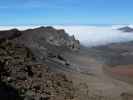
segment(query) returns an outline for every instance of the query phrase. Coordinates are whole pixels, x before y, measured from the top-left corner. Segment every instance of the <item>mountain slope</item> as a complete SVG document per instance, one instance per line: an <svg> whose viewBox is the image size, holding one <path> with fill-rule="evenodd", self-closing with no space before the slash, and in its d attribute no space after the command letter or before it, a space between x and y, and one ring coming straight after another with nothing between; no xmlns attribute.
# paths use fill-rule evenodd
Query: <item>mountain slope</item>
<svg viewBox="0 0 133 100"><path fill-rule="evenodd" d="M129 27L130 26L127 26L117 29L124 32L133 32L133 28Z"/></svg>

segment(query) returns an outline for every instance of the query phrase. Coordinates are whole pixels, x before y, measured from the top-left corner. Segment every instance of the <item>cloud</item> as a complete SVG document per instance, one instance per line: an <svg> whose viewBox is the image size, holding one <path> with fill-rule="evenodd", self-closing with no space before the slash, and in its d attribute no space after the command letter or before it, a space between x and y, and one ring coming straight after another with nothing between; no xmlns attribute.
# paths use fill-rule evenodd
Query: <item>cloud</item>
<svg viewBox="0 0 133 100"><path fill-rule="evenodd" d="M67 30L65 31L71 35L73 34L75 35L77 39L79 39L82 44L86 46L92 46L103 45L111 43L124 42L133 40L133 34L131 33L124 33L115 29L111 28L114 26L107 26L109 27L105 26L54 26L59 29L61 28Z"/></svg>
<svg viewBox="0 0 133 100"><path fill-rule="evenodd" d="M133 25L131 24L125 25L127 24L123 25L114 25L113 24L112 29L117 29L123 27L128 26L132 28L133 28Z"/></svg>

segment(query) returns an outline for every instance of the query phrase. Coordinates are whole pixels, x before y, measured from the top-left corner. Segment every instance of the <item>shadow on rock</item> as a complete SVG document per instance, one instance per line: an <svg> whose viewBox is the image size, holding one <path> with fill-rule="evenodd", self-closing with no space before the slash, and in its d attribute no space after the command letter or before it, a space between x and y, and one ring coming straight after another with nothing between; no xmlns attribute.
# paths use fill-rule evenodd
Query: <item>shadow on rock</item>
<svg viewBox="0 0 133 100"><path fill-rule="evenodd" d="M0 99L3 100L22 100L19 95L18 91L14 88L10 86L3 82L0 82Z"/></svg>

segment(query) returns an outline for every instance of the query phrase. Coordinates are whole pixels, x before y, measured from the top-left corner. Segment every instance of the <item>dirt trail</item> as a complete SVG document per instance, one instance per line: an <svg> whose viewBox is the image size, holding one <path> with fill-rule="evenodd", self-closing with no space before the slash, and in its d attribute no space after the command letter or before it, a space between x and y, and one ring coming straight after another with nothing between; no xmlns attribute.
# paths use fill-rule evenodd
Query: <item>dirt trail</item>
<svg viewBox="0 0 133 100"><path fill-rule="evenodd" d="M133 100L133 85L127 83L123 81L118 80L106 74L105 73L103 69L104 65L106 67L105 65L96 59L92 57L84 56L79 55L78 57L77 54L73 62L76 62L72 65L74 65L77 71L76 73L71 74L75 87L78 87L77 94L78 100L80 97L80 100Z"/></svg>

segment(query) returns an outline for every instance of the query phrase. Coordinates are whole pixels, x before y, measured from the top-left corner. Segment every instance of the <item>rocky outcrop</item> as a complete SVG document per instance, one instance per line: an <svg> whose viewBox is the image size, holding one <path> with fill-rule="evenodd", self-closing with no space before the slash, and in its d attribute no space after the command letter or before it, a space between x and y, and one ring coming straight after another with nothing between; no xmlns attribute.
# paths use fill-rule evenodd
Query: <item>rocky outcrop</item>
<svg viewBox="0 0 133 100"><path fill-rule="evenodd" d="M0 31L0 40L1 42L5 40L13 40L15 43L26 46L26 47L30 48L34 55L37 60L38 58L38 61L47 59L48 56L49 58L49 54L56 56L60 55L63 51L78 51L80 46L80 42L77 40L76 40L74 36L69 36L65 31L61 29L59 30L55 29L52 27L39 27L39 28L24 30L25 31L20 31L16 29L9 30L5 31Z"/></svg>
<svg viewBox="0 0 133 100"><path fill-rule="evenodd" d="M51 27L38 27L40 28L33 29L29 29L24 31L20 31L16 29L14 29L6 31L0 31L0 94L0 98L5 97L1 100L70 100L74 98L74 94L75 90L73 87L73 84L71 80L67 78L65 74L57 72L54 69L59 66L61 68L66 67L70 65L69 60L64 57L63 52L67 51L68 52L78 51L80 44L78 40L76 40L74 36L70 36L63 30L57 30Z"/></svg>
<svg viewBox="0 0 133 100"><path fill-rule="evenodd" d="M69 37L69 41L66 42L66 44L70 49L75 51L79 50L80 46L80 42L77 40L75 40L74 34L73 36Z"/></svg>
<svg viewBox="0 0 133 100"><path fill-rule="evenodd" d="M20 40L23 39L22 41L30 44L33 43L37 45L40 45L42 48L44 43L44 47L46 43L51 45L53 46L62 47L66 47L72 50L78 50L79 48L80 43L78 42L80 41L76 40L74 36L70 36L63 30L57 30L52 27L38 27L40 28L25 30L26 31L22 31L22 35L20 39ZM24 41L25 40L27 41Z"/></svg>
<svg viewBox="0 0 133 100"><path fill-rule="evenodd" d="M40 64L34 61L34 57L30 50L26 47L15 44L11 41L6 41L1 43L0 44L0 94L1 92L0 97L3 100L70 100L74 98L74 90L73 85L71 80L70 80L63 74L55 72L51 72L46 64Z"/></svg>
<svg viewBox="0 0 133 100"><path fill-rule="evenodd" d="M17 37L21 36L21 32L20 31L16 29L11 29L13 30L1 31L0 32L0 41L7 40L8 38L8 40L17 38Z"/></svg>
<svg viewBox="0 0 133 100"><path fill-rule="evenodd" d="M19 31L21 32L21 36L20 36L15 39L14 39L16 43L22 44L31 49L34 54L38 60L42 60L47 59L47 56L48 58L49 54L51 54L56 55L54 56L61 54L62 51L69 51L67 50L74 51L78 51L80 46L80 44L78 40L76 40L74 36L70 36L63 30L57 30L52 27L41 27L34 29L30 29L23 31Z"/></svg>
<svg viewBox="0 0 133 100"><path fill-rule="evenodd" d="M127 26L117 29L124 32L133 32L133 28L129 27L130 26Z"/></svg>

